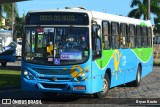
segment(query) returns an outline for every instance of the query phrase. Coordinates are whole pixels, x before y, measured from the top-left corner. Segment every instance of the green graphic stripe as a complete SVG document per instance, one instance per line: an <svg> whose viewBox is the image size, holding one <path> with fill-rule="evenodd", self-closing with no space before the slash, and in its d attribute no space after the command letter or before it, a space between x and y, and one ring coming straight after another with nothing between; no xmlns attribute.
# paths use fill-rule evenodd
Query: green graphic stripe
<svg viewBox="0 0 160 107"><path fill-rule="evenodd" d="M140 60L144 62L147 62L149 59L153 51L153 48L141 48L137 49L133 49L133 50L135 53L137 57L139 57Z"/></svg>
<svg viewBox="0 0 160 107"><path fill-rule="evenodd" d="M146 62L149 60L152 54L153 50L152 48L139 48L135 49L132 49L132 50L139 59L145 63ZM97 60L96 61L97 64L99 68L105 69L104 68L109 62L112 57L113 54L115 50L103 50L102 53L102 58ZM122 54L123 56L123 53Z"/></svg>
<svg viewBox="0 0 160 107"><path fill-rule="evenodd" d="M102 58L97 60L96 61L97 65L101 68L104 68L108 63L112 57L113 54L115 50L103 50L102 53Z"/></svg>

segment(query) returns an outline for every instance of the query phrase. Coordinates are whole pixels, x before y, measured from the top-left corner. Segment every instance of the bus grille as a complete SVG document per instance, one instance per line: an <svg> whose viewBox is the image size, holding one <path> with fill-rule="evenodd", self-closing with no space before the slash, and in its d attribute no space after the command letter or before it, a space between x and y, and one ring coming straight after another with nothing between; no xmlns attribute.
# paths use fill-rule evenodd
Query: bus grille
<svg viewBox="0 0 160 107"><path fill-rule="evenodd" d="M71 81L71 78L66 78L68 77L64 78L66 77L56 77L56 81ZM51 77L50 78L44 77L39 77L37 78L41 81L53 81Z"/></svg>
<svg viewBox="0 0 160 107"><path fill-rule="evenodd" d="M55 88L64 89L66 86L66 84L53 84L41 83L41 85L45 88Z"/></svg>

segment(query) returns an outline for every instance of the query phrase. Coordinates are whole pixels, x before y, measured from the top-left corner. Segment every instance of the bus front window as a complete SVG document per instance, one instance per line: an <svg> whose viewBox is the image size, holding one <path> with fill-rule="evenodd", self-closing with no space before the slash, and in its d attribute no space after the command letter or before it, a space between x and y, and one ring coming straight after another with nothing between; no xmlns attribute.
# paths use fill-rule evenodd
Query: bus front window
<svg viewBox="0 0 160 107"><path fill-rule="evenodd" d="M40 64L47 65L61 65L76 64L86 62L89 56L89 29L85 27L56 27L54 28L26 28L26 34L24 47L24 55L23 53L24 58L27 62Z"/></svg>

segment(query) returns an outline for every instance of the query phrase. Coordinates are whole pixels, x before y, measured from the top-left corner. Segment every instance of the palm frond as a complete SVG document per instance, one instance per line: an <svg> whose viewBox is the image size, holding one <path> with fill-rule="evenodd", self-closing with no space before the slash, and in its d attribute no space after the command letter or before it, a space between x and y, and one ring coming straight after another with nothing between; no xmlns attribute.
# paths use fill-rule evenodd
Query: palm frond
<svg viewBox="0 0 160 107"><path fill-rule="evenodd" d="M142 0L132 0L131 3L130 7L132 8L138 5L138 4L142 4L141 1Z"/></svg>
<svg viewBox="0 0 160 107"><path fill-rule="evenodd" d="M138 8L131 10L128 15L128 17L130 17L140 19L142 15L142 14L141 10L140 12Z"/></svg>

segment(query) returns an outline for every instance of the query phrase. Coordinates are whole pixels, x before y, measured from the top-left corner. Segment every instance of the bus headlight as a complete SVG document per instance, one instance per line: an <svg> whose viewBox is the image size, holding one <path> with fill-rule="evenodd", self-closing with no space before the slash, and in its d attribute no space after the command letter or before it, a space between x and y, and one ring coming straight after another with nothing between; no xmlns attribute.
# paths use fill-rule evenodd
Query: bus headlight
<svg viewBox="0 0 160 107"><path fill-rule="evenodd" d="M30 79L28 80L33 80L34 78L31 73L27 72L29 71L24 71L24 74L25 78Z"/></svg>
<svg viewBox="0 0 160 107"><path fill-rule="evenodd" d="M25 76L28 75L28 71L24 71L24 74Z"/></svg>

